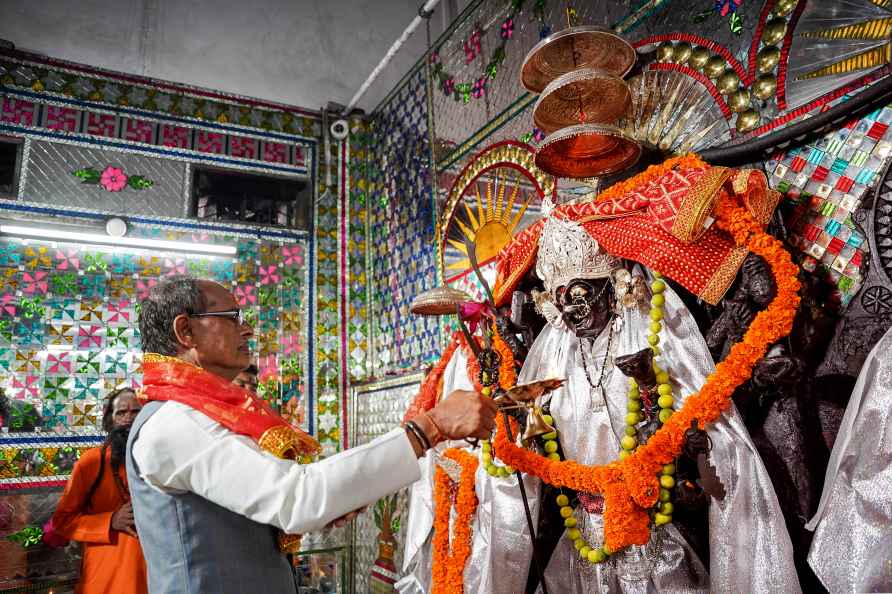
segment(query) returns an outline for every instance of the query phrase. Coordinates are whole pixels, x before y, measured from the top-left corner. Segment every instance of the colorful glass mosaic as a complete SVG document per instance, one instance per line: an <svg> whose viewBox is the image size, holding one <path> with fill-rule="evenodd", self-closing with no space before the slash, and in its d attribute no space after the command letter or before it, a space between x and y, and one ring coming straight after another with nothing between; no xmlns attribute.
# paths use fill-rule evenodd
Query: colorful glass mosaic
<svg viewBox="0 0 892 594"><path fill-rule="evenodd" d="M863 231L856 226L852 216L862 203L866 193L874 184L892 152L892 106L878 110L859 120L855 120L807 145L773 157L766 165L772 186L787 194L783 206L786 222L791 232L790 242L801 251L801 264L806 271L824 270L837 283L839 304L845 307L860 288L862 280L861 267L868 255L868 247Z"/></svg>
<svg viewBox="0 0 892 594"><path fill-rule="evenodd" d="M114 388L140 385L141 354L137 304L164 276L183 274L214 279L229 287L255 327L252 349L257 354L260 371L260 394L293 423L308 428L306 378L308 362L308 266L305 241L291 243L137 228L132 234L174 240L237 245L237 258L146 251L4 237L0 244L0 384L18 411L35 410L40 430L61 433L94 434L99 425L103 399ZM11 465L7 455L2 472L5 478L24 478L45 472L22 464ZM0 439L5 448L13 433ZM9 424L16 430L14 417Z"/></svg>
<svg viewBox="0 0 892 594"><path fill-rule="evenodd" d="M371 301L374 361L374 374L378 377L420 367L438 356L441 347L440 328L436 319L410 315L409 304L416 295L435 286L437 282L434 222L435 216L430 171L431 154L428 133L428 117L424 70L410 76L402 87L373 114L371 131L374 138L373 159L369 166L370 234L372 297Z"/></svg>
<svg viewBox="0 0 892 594"><path fill-rule="evenodd" d="M367 251L368 247L367 234L369 198L367 176L372 139L364 122L354 122L348 142L350 183L347 219L349 241L347 255L349 259L346 266L347 274L346 281L348 285L346 295L348 301L347 334L347 356L351 381L363 381L371 375L371 359L368 317L369 309L369 291L367 263Z"/></svg>
<svg viewBox="0 0 892 594"><path fill-rule="evenodd" d="M0 55L0 83L9 88L18 88L49 99L72 99L153 113L188 117L203 121L313 137L319 136L318 113L309 110L163 81L119 73L13 50L1 50ZM88 115L87 124L95 131L112 129L117 125L115 117L97 113ZM121 121L127 135L142 136L148 143L154 131L136 120ZM180 129L172 128L163 134L173 134L167 139L173 142L181 134Z"/></svg>
<svg viewBox="0 0 892 594"><path fill-rule="evenodd" d="M316 267L315 284L315 347L316 365L315 388L317 421L316 434L323 447L323 456L339 451L341 446L342 426L340 401L342 396L339 300L339 186L338 180L340 151L338 144L332 144L329 155L319 157L319 195L316 201L315 224L316 247L315 256Z"/></svg>

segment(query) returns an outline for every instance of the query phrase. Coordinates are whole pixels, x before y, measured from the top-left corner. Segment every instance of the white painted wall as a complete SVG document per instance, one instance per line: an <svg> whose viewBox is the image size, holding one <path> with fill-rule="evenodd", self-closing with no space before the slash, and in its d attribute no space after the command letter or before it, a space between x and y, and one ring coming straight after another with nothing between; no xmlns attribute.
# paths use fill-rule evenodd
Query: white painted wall
<svg viewBox="0 0 892 594"><path fill-rule="evenodd" d="M331 101L346 104L387 50L414 17L423 0L67 0L0 0L0 38L12 41L18 48L111 69L316 109ZM371 110L426 50L425 30L421 26L358 105ZM444 28L444 21L449 21L470 0L442 0L431 23L434 40Z"/></svg>

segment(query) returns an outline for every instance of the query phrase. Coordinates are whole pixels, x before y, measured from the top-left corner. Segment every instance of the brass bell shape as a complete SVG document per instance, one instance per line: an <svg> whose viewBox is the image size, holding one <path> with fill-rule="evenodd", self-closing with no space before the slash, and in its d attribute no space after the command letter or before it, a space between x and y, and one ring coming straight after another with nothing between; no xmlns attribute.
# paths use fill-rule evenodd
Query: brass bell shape
<svg viewBox="0 0 892 594"><path fill-rule="evenodd" d="M673 57L673 61L679 64L685 64L688 60L692 53L692 47L690 43L685 42L681 42L674 46Z"/></svg>
<svg viewBox="0 0 892 594"><path fill-rule="evenodd" d="M729 95L738 89L740 78L734 70L728 69L719 77L716 83L716 88L724 95Z"/></svg>
<svg viewBox="0 0 892 594"><path fill-rule="evenodd" d="M674 53L674 45L670 42L664 42L658 46L657 51L657 60L662 63L669 62L673 61Z"/></svg>
<svg viewBox="0 0 892 594"><path fill-rule="evenodd" d="M699 70L703 69L710 57L710 54L707 48L700 46L693 49L688 60L688 64L693 68Z"/></svg>
<svg viewBox="0 0 892 594"><path fill-rule="evenodd" d="M775 94L777 87L776 77L772 74L765 74L758 77L753 86L753 94L759 99L766 100Z"/></svg>
<svg viewBox="0 0 892 594"><path fill-rule="evenodd" d="M760 73L770 73L776 68L779 62L781 53L777 47L765 47L757 53L757 66Z"/></svg>
<svg viewBox="0 0 892 594"><path fill-rule="evenodd" d="M755 128L758 124L760 120L759 113L754 109L749 109L737 115L736 126L739 132L745 133Z"/></svg>
<svg viewBox="0 0 892 594"><path fill-rule="evenodd" d="M526 426L523 435L523 441L527 443L534 438L554 431L554 429L544 420L541 408L537 407L533 407L528 413L526 422Z"/></svg>
<svg viewBox="0 0 892 594"><path fill-rule="evenodd" d="M773 10L773 14L779 17L784 17L788 15L793 11L797 4L799 0L778 0Z"/></svg>
<svg viewBox="0 0 892 594"><path fill-rule="evenodd" d="M728 106L736 113L741 113L747 110L750 106L750 94L748 90L741 88L730 94L727 100Z"/></svg>
<svg viewBox="0 0 892 594"><path fill-rule="evenodd" d="M761 40L764 45L775 45L782 41L787 31L787 23L785 19L781 18L773 18L766 25Z"/></svg>
<svg viewBox="0 0 892 594"><path fill-rule="evenodd" d="M725 59L719 56L712 56L707 61L704 67L704 73L709 79L714 79L720 76L725 71Z"/></svg>

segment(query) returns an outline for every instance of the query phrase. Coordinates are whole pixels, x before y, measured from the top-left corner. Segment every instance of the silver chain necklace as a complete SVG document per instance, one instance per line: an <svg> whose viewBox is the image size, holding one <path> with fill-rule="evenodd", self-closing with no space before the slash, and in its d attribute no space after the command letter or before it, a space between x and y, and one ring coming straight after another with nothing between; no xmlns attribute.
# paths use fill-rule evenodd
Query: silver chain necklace
<svg viewBox="0 0 892 594"><path fill-rule="evenodd" d="M597 382L593 381L589 370L587 361L589 352L594 348L594 339L578 339L578 350L585 376L590 388L590 395L591 407L593 411L599 411L605 407L607 399L606 389L604 383L607 374L608 360L611 356L615 327L615 320L612 314L608 323L609 327L608 342L605 350ZM597 401L595 395L596 391L600 397Z"/></svg>

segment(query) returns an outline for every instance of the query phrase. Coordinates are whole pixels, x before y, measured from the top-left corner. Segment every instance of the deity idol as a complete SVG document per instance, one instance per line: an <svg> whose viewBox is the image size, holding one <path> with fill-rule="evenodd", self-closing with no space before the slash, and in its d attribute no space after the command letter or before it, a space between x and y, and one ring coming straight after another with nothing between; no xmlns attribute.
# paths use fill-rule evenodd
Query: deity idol
<svg viewBox="0 0 892 594"><path fill-rule="evenodd" d="M520 384L551 377L566 377L567 383L540 402L551 412L565 458L589 465L609 463L622 451L627 427L629 380L623 370L637 377L638 389L643 390L648 382L670 384L678 406L697 391L714 368L707 346L693 318L671 288L636 265L630 272L623 262L606 253L580 224L554 216L545 222L540 237L535 271L544 282L547 293L539 303L549 323L532 346L517 380ZM706 430L710 445L708 468L712 468L721 484L718 495L709 502L708 559L701 559L673 523L655 528L646 546L629 548L598 564L582 558L575 540L596 551L603 545L603 498L598 493L578 493L573 525L554 552L545 573L549 592L652 592L687 591L718 592L799 591L790 542L769 477L734 407ZM662 297L661 348L656 361L662 377L652 378L644 362L649 362L648 330L655 321L647 312L652 296L650 286ZM652 401L652 413L659 411Z"/></svg>

